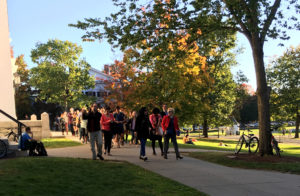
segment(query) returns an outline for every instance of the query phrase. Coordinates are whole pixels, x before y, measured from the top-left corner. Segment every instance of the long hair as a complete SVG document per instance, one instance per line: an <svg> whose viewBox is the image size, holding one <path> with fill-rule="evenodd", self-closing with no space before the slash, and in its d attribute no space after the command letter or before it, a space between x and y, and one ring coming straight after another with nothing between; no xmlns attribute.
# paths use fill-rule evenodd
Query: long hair
<svg viewBox="0 0 300 196"><path fill-rule="evenodd" d="M142 107L139 111L138 116L140 118L145 118L145 111L147 111L147 108L146 107Z"/></svg>

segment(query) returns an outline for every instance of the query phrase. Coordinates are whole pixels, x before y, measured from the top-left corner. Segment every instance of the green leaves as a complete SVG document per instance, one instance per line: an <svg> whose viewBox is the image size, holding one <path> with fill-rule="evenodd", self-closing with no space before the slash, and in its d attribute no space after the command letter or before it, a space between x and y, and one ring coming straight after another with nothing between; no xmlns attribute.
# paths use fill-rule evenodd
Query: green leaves
<svg viewBox="0 0 300 196"><path fill-rule="evenodd" d="M274 120L286 121L291 120L295 120L297 117L297 112L299 115L300 105L300 45L295 48L291 47L280 57L276 59L270 64L270 68L267 71L267 76L269 84L272 88L271 99L271 107Z"/></svg>
<svg viewBox="0 0 300 196"><path fill-rule="evenodd" d="M32 61L38 64L38 66L31 69L30 76L30 84L35 88L39 90L39 98L49 103L56 103L67 106L68 104L72 106L79 106L83 100L88 100L89 98L82 94L82 90L93 88L95 84L94 78L90 77L89 74L90 65L84 60L80 60L79 58L82 51L82 48L76 44L67 41L53 40L49 40L46 44L38 43L31 53Z"/></svg>

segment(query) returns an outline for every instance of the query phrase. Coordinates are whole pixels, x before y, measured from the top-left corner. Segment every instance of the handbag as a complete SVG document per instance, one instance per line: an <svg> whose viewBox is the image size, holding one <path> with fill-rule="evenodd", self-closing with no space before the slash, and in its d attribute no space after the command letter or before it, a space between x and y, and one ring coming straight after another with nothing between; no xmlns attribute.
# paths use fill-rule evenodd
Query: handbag
<svg viewBox="0 0 300 196"><path fill-rule="evenodd" d="M158 129L158 133L157 131L158 135L163 136L163 130L160 126Z"/></svg>

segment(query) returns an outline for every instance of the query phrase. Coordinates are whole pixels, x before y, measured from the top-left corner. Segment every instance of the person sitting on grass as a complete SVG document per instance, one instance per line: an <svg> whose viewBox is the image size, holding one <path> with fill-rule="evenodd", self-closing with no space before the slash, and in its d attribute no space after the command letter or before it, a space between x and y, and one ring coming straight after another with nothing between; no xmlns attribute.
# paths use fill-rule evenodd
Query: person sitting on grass
<svg viewBox="0 0 300 196"><path fill-rule="evenodd" d="M188 134L184 136L183 139L183 143L186 144L194 144L191 139L190 139Z"/></svg>
<svg viewBox="0 0 300 196"><path fill-rule="evenodd" d="M26 132L22 134L21 138L21 142L19 144L19 148L22 150L29 150L29 156L35 156L38 154L34 152L36 151L35 150L37 146L37 141L31 138L29 134L32 134L30 127L26 127L25 131Z"/></svg>

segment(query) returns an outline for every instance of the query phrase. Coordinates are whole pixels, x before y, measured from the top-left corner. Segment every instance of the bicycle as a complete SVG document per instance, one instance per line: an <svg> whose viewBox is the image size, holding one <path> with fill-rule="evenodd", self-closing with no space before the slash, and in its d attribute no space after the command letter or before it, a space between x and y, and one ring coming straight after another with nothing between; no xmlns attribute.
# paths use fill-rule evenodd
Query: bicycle
<svg viewBox="0 0 300 196"><path fill-rule="evenodd" d="M245 135L244 131L243 133L239 139L239 140L236 146L235 150L235 154L237 154L241 151L242 147L244 144L245 142L245 148L248 148L248 152L251 153L256 153L258 149L259 143L259 142L258 138L253 135L255 134L249 134L249 132L253 132L248 129L248 135Z"/></svg>
<svg viewBox="0 0 300 196"><path fill-rule="evenodd" d="M13 141L18 143L19 142L19 138L17 134L14 132L13 133L13 129L11 128L9 133L8 133L4 136L7 136L8 140L9 141Z"/></svg>
<svg viewBox="0 0 300 196"><path fill-rule="evenodd" d="M7 154L7 146L4 141L0 139L0 158L2 158L6 156Z"/></svg>

